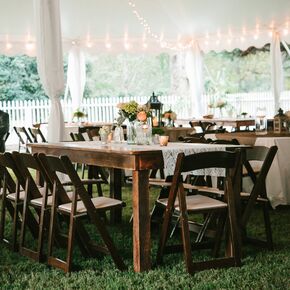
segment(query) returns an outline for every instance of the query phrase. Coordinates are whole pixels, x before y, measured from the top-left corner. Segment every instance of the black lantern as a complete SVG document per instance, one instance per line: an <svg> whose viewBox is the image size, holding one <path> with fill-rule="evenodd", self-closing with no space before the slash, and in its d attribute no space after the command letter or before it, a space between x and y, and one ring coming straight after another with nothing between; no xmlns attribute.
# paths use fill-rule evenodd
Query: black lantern
<svg viewBox="0 0 290 290"><path fill-rule="evenodd" d="M161 126L162 110L163 104L158 100L157 96L153 93L148 102L147 101L147 105L150 109L152 113L152 124L154 127L158 127Z"/></svg>

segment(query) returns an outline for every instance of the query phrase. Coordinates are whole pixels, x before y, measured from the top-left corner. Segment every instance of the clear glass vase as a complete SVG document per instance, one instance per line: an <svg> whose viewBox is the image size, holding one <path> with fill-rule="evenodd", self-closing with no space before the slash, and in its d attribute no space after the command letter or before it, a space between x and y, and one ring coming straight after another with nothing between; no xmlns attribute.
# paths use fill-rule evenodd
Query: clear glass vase
<svg viewBox="0 0 290 290"><path fill-rule="evenodd" d="M113 138L114 142L119 143L124 141L124 131L122 127L123 126L117 125L114 131L114 133Z"/></svg>
<svg viewBox="0 0 290 290"><path fill-rule="evenodd" d="M134 123L133 121L128 121L127 124L126 132L127 138L127 144L136 144L136 132L135 128Z"/></svg>
<svg viewBox="0 0 290 290"><path fill-rule="evenodd" d="M143 145L147 145L152 144L152 130L151 119L148 118L145 122L135 122L136 140L136 144Z"/></svg>

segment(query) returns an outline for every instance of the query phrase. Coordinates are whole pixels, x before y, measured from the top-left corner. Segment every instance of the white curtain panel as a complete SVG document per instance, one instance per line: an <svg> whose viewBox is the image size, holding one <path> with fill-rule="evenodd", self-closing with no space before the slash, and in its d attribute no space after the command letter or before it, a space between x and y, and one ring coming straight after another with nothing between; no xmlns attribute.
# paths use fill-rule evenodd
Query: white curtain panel
<svg viewBox="0 0 290 290"><path fill-rule="evenodd" d="M72 107L73 111L81 107L86 79L86 75L85 58L84 54L78 46L73 46L70 51L69 54L68 59L67 82L68 89L69 89L72 101Z"/></svg>
<svg viewBox="0 0 290 290"><path fill-rule="evenodd" d="M39 76L45 91L51 101L50 113L48 123L48 134L47 138L49 142L57 142L62 140L64 128L64 121L62 109L60 101L60 97L63 93L64 89L64 81L63 58L60 13L59 0L34 0L35 19L37 52L37 64Z"/></svg>
<svg viewBox="0 0 290 290"><path fill-rule="evenodd" d="M190 118L195 117L202 117L205 113L205 101L202 97L203 89L203 57L198 42L195 42L191 50L188 51L186 56L185 67L187 76L189 83L189 89L191 100L190 113Z"/></svg>
<svg viewBox="0 0 290 290"><path fill-rule="evenodd" d="M276 33L273 33L273 35L270 48L271 62L271 81L272 87L271 85L273 95L274 97L275 113L277 113L280 106L280 96L283 89L283 72L282 57L280 47L280 35L277 31Z"/></svg>

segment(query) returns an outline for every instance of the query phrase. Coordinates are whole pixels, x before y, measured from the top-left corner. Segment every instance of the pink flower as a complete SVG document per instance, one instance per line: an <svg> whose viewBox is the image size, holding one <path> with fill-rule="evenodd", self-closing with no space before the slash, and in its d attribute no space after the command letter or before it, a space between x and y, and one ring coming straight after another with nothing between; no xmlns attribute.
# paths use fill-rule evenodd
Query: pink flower
<svg viewBox="0 0 290 290"><path fill-rule="evenodd" d="M137 119L141 122L142 122L146 121L147 117L147 115L145 111L142 111L137 114Z"/></svg>

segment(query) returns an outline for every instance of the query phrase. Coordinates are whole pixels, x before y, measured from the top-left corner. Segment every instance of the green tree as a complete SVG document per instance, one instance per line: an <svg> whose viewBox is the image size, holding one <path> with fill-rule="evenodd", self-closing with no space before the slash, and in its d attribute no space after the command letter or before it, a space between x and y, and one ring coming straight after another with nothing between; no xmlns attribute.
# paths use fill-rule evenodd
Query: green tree
<svg viewBox="0 0 290 290"><path fill-rule="evenodd" d="M24 55L11 57L0 55L0 100L11 100L18 99L22 100L41 99L46 98L45 94L42 87L37 71L36 59L31 57L25 56Z"/></svg>

